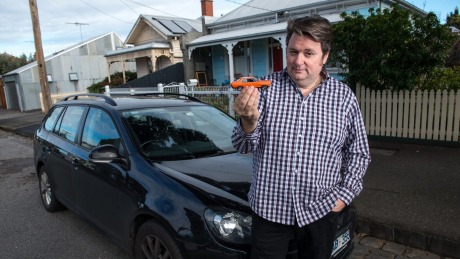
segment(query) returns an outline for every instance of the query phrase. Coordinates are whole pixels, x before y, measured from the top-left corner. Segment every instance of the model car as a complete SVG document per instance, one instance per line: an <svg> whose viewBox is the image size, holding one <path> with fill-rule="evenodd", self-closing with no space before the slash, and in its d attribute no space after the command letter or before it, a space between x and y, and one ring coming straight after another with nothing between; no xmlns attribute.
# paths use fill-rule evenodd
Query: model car
<svg viewBox="0 0 460 259"><path fill-rule="evenodd" d="M249 87L252 86L256 88L261 88L265 90L267 90L270 85L271 87L271 81L269 80L262 80L255 77L242 77L230 83L231 87L238 90L242 90L244 86L245 87Z"/></svg>
<svg viewBox="0 0 460 259"><path fill-rule="evenodd" d="M134 96L114 98L98 94L84 94L66 97L51 108L34 136L34 165L38 177L40 197L45 209L52 213L66 208L74 212L96 227L121 246L127 253L136 258L250 258L251 210L248 205L247 196L251 180L252 156L237 153L230 142L235 120L221 111L192 97L179 95L157 96ZM357 218L352 207L341 213L333 257L338 258L350 253ZM290 258L296 258L295 246L293 242L288 254Z"/></svg>

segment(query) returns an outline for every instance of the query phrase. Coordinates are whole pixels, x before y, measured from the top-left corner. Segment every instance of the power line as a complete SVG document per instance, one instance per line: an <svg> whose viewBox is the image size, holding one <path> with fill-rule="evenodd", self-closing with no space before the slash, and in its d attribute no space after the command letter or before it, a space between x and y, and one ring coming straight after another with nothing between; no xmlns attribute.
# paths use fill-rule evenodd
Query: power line
<svg viewBox="0 0 460 259"><path fill-rule="evenodd" d="M242 6L246 6L251 8L258 9L270 12L275 12L275 11L264 8L254 6L244 3L240 3L236 1L230 0L225 0L225 1L241 5Z"/></svg>
<svg viewBox="0 0 460 259"><path fill-rule="evenodd" d="M102 13L112 18L125 23L132 24L131 22L128 22L120 19L103 11L97 8L86 2L82 0L80 0L80 1Z"/></svg>
<svg viewBox="0 0 460 259"><path fill-rule="evenodd" d="M170 16L181 18L183 18L176 15L165 12L158 9L156 9L152 7L146 5L133 0L127 0L129 1L145 7L156 11L159 12L166 14Z"/></svg>
<svg viewBox="0 0 460 259"><path fill-rule="evenodd" d="M121 2L127 7L133 11L136 15L140 15L138 13L127 4L122 0L119 1Z"/></svg>

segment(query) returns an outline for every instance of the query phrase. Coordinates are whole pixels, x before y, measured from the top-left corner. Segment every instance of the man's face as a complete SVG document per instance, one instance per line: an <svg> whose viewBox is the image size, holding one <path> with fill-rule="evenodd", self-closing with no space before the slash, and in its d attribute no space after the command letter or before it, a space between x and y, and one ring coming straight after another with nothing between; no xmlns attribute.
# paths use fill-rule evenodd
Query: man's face
<svg viewBox="0 0 460 259"><path fill-rule="evenodd" d="M301 87L308 87L317 80L322 68L328 57L328 53L323 54L321 47L321 43L317 42L306 36L301 36L296 33L293 33L290 39L287 49L287 71L291 78Z"/></svg>

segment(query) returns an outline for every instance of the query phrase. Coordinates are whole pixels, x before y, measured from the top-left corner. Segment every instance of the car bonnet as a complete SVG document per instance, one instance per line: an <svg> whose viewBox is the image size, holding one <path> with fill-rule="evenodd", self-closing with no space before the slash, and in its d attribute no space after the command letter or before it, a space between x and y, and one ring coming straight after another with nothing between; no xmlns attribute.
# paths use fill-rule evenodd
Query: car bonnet
<svg viewBox="0 0 460 259"><path fill-rule="evenodd" d="M252 172L252 156L235 153L225 155L210 157L189 160L167 161L153 164L164 173L179 180L195 186L210 194L230 199L247 206L247 195L249 190Z"/></svg>

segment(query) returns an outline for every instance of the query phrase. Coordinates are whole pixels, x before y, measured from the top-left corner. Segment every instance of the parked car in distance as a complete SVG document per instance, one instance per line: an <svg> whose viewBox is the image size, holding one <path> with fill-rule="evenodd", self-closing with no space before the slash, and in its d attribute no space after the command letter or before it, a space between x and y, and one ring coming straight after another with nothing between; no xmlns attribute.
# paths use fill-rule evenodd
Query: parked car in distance
<svg viewBox="0 0 460 259"><path fill-rule="evenodd" d="M261 88L265 90L270 86L271 86L271 81L269 80L261 80L255 77L242 77L230 83L231 87L238 90L242 90L244 86L245 87L249 87L252 86L256 88Z"/></svg>
<svg viewBox="0 0 460 259"><path fill-rule="evenodd" d="M51 108L34 136L34 163L39 185L40 197L46 210L53 212L68 208L99 229L135 258L169 258L173 259L190 258L249 258L251 249L250 242L252 218L247 198L252 172L252 156L237 153L230 142L235 120L221 111L192 97L169 94L113 98L99 94L84 94L68 96ZM357 217L353 208L349 207L339 215L339 227L332 258L343 258L351 253ZM288 258L296 258L295 244L293 239Z"/></svg>

